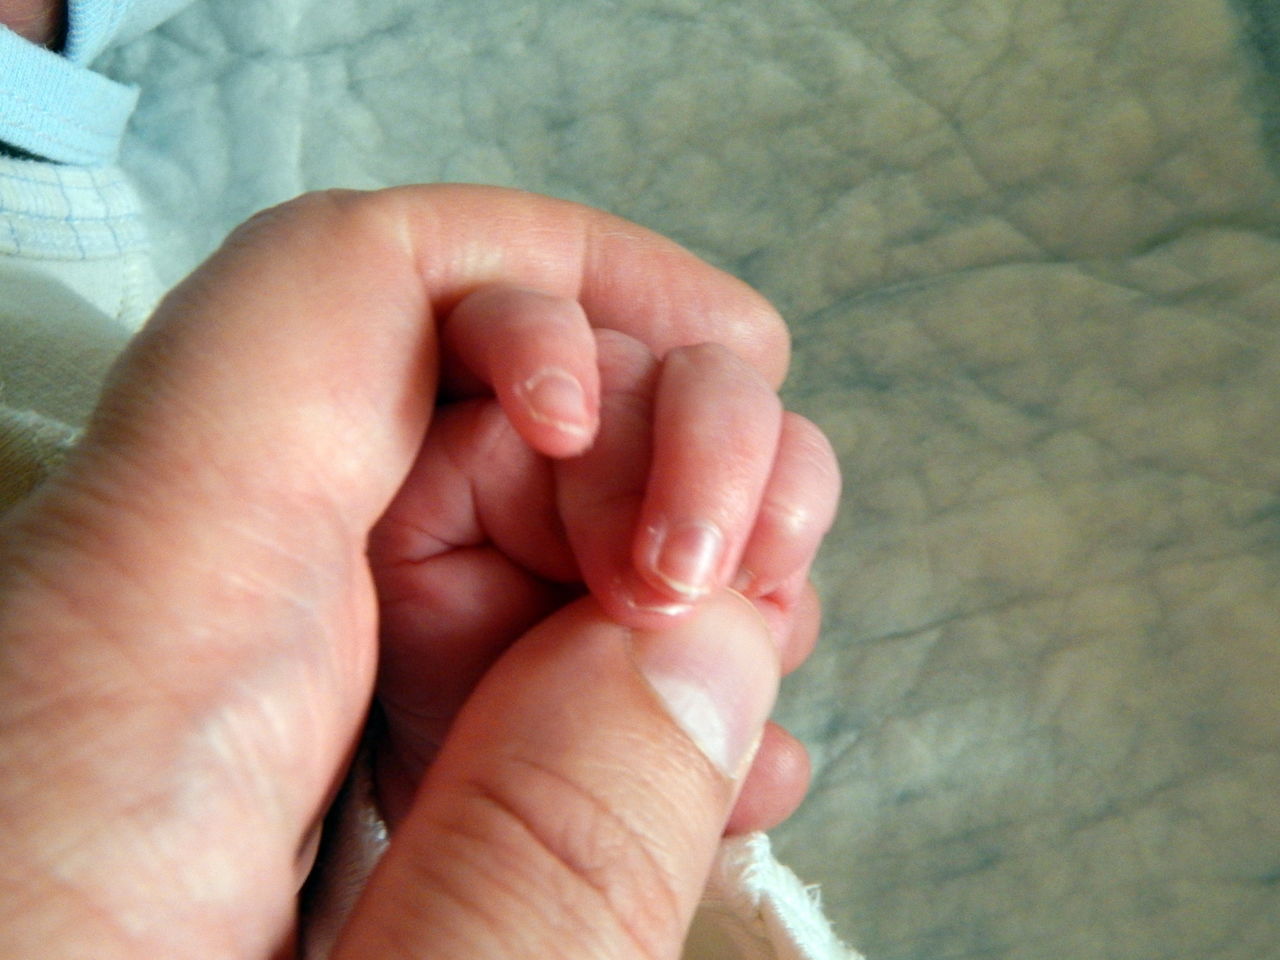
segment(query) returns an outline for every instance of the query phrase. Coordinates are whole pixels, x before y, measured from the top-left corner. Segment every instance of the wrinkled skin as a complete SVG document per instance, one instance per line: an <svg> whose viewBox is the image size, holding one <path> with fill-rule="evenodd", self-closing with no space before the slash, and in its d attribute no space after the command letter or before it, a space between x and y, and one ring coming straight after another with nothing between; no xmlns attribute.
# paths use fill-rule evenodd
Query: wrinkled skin
<svg viewBox="0 0 1280 960"><path fill-rule="evenodd" d="M283 17L270 3L206 3L108 63L121 75L151 85L125 155L146 193L182 227L168 269L174 275L246 212L312 185L453 178L506 182L587 200L679 238L760 288L791 318L797 339L790 398L833 437L847 478L842 514L818 577L828 608L825 646L787 688L784 715L815 753L814 791L779 837L784 860L817 883L842 932L876 960L979 954L1004 959L1192 956L1212 960L1271 956L1280 937L1279 560L1275 490L1280 489L1277 190L1263 5L1202 0L1092 4L966 0L680 4L657 0L594 7L587 25L577 3L463 5L373 0L355 17ZM225 128L256 149L208 160ZM220 109L175 115L173 105L193 96ZM269 90L279 109L265 114L254 92Z"/></svg>

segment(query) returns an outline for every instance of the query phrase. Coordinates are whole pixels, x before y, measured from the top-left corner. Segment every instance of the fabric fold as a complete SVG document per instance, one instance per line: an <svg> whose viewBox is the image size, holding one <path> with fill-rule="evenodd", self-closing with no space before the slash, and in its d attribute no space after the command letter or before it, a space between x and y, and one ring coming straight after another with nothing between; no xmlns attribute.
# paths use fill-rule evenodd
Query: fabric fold
<svg viewBox="0 0 1280 960"><path fill-rule="evenodd" d="M140 35L171 16L190 0L69 0L66 40L58 53L30 42L0 26L0 143L40 159L62 164L101 166L115 162L126 125L138 101L139 89L110 79L90 69L91 63L111 44Z"/></svg>
<svg viewBox="0 0 1280 960"><path fill-rule="evenodd" d="M138 90L107 78L52 51L26 41L6 28L0 28L0 142L56 163L98 166L110 164L116 159L123 133L137 101Z"/></svg>

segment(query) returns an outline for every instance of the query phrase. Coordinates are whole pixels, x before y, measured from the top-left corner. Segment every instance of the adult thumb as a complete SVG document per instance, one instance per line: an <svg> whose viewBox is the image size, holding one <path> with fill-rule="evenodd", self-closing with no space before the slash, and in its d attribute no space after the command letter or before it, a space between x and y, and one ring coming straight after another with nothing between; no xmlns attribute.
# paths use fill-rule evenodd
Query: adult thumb
<svg viewBox="0 0 1280 960"><path fill-rule="evenodd" d="M576 602L533 629L491 670L465 706L337 946L335 960L366 958L677 958L723 828L775 697L779 670L767 627L749 602L728 590L707 599L696 616L659 632L626 629L609 620L591 598Z"/></svg>

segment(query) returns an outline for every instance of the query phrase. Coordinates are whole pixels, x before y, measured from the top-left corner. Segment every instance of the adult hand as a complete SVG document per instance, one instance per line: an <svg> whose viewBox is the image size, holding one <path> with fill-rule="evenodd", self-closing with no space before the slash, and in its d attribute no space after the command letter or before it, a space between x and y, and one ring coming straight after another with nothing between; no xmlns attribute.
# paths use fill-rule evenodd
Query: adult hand
<svg viewBox="0 0 1280 960"><path fill-rule="evenodd" d="M374 681L380 592L393 769L379 780L399 825L389 854L339 948L340 956L674 955L773 695L780 658L795 661L813 639L817 615L802 579L834 501L835 478L821 435L797 420L772 412L767 443L749 443L729 471L727 507L682 463L676 438L692 439L712 407L687 372L756 371L729 407L756 414L785 369L785 340L775 315L749 290L651 234L587 209L471 187L314 196L254 219L170 297L112 377L102 406L68 468L7 523L0 538L0 950L12 956L266 958L290 950L296 894L318 826L360 729ZM556 506L565 531L546 529L547 509L497 530L495 515L446 498L433 450L476 454L485 436L458 421L485 409L482 386L491 387L523 442L548 457L590 452L551 471L551 484L520 502ZM566 303L617 334L581 337L543 357L544 336L515 333L510 365L486 359L467 315L485 317L486 298L554 307L528 329L563 321ZM737 817L742 827L777 817L804 775L779 733L766 738ZM715 523L720 545L696 584L663 568L651 520L685 511L675 518ZM548 369L575 372L586 358L602 375L598 387L583 372L586 419L544 416L535 375ZM469 586L515 585L501 631L482 630L449 600ZM435 524L488 516L483 545L441 539L425 552L402 535ZM652 435L653 460L637 487L633 466L644 459L609 439ZM453 722L413 806L407 801L442 719ZM472 674L436 674L429 659L442 643ZM439 620L394 616L437 589ZM769 626L720 586L738 576ZM759 544L802 543L771 569ZM434 419L437 377L456 402ZM522 480L550 475L542 468L494 474ZM452 477L479 489L463 457ZM437 700L406 697L405 690L445 690ZM549 553L524 558L517 547L541 544ZM715 340L729 349L675 349ZM618 529L636 524L619 554Z"/></svg>

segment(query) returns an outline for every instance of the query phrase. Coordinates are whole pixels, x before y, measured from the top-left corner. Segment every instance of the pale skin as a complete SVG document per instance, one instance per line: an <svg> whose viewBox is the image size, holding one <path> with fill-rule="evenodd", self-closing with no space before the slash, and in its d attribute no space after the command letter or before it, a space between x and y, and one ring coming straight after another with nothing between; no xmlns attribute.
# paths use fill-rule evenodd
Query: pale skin
<svg viewBox="0 0 1280 960"><path fill-rule="evenodd" d="M311 865L317 824L351 754L372 695L388 721L375 749L375 788L394 842L337 947L338 957L675 957L720 835L775 824L798 803L808 774L802 747L765 721L779 673L801 662L817 636L818 607L806 577L839 495L835 458L818 428L782 408L775 391L786 371L786 331L770 306L742 284L643 229L586 208L509 191L443 186L307 197L254 219L168 298L112 376L96 418L66 468L0 528L0 955L32 957L283 958L293 950L296 889ZM708 738L664 707L671 675L720 691L722 724Z"/></svg>

